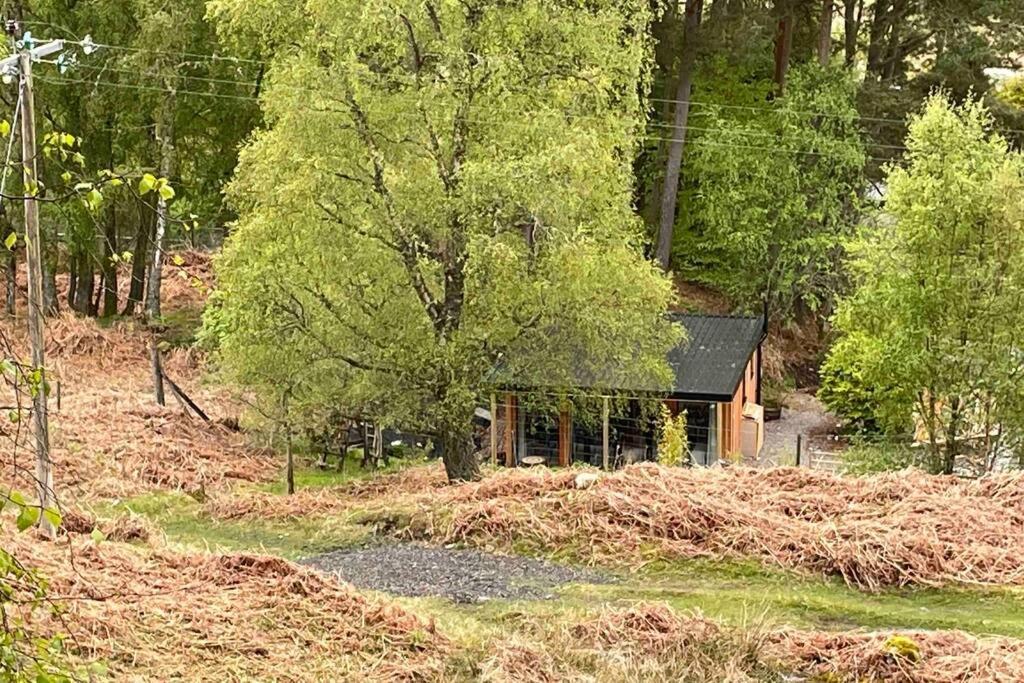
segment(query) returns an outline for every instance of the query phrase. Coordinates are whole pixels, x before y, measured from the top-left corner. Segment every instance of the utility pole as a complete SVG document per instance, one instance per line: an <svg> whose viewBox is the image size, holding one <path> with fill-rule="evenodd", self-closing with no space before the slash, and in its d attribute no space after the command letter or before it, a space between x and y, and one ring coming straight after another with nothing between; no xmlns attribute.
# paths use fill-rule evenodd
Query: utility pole
<svg viewBox="0 0 1024 683"><path fill-rule="evenodd" d="M39 186L36 158L36 137L32 80L32 55L23 48L18 55L20 60L22 112L21 122L24 198L24 216L26 235L28 275L28 315L32 368L38 374L39 384L34 392L33 405L33 421L36 450L36 482L40 507L44 510L52 507L50 500L53 487L53 478L49 450L48 423L44 349L42 269L42 255L37 194ZM53 539L55 530L45 514L40 516L40 527L45 535Z"/></svg>
<svg viewBox="0 0 1024 683"><path fill-rule="evenodd" d="M44 345L42 248L39 221L38 193L40 189L38 172L32 77L32 61L63 50L63 41L53 41L35 48L27 33L18 47L17 54L0 61L0 73L9 74L16 68L19 74L19 96L21 103L21 124L25 233L28 274L28 319L32 369L38 384L33 389L33 433L36 455L35 477L39 505L42 511L54 508L53 476L50 458ZM55 536L55 528L46 514L41 514L39 524L41 532L52 540ZM17 29L17 23L7 22L6 31L13 36Z"/></svg>

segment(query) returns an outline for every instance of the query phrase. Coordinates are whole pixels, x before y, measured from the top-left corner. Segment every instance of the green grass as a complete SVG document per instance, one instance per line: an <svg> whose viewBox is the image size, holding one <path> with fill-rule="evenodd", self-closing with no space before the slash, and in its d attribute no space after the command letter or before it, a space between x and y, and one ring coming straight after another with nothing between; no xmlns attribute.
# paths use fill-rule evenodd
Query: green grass
<svg viewBox="0 0 1024 683"><path fill-rule="evenodd" d="M466 644L485 642L530 619L577 621L586 613L604 606L624 606L637 602L664 602L682 612L696 611L727 624L741 626L764 619L771 625L821 630L924 630L957 629L978 635L1001 635L1024 638L1024 594L1014 590L934 589L905 589L869 594L847 587L840 580L813 578L763 567L754 562L693 560L669 563L634 574L620 575L618 583L603 585L575 584L561 590L557 599L549 601L490 601L477 605L461 605L437 598L406 598L401 601L419 614L435 618L447 632Z"/></svg>
<svg viewBox="0 0 1024 683"><path fill-rule="evenodd" d="M422 466L428 462L425 458L396 458L389 460L385 467L378 469L364 469L359 466L362 455L362 449L350 449L343 470L339 472L336 467L337 463L336 457L332 458L329 465L325 470L312 465L316 458L308 453L299 456L300 464L295 471L295 489L331 487L355 481L370 479L383 474L394 473L411 467ZM286 483L282 480L260 485L256 489L271 493L285 495Z"/></svg>
<svg viewBox="0 0 1024 683"><path fill-rule="evenodd" d="M291 559L297 559L339 548L357 545L368 540L373 529L360 521L368 518L363 509L354 509L345 515L327 518L264 520L258 519L222 520L211 517L197 500L182 492L161 492L141 495L121 502L97 504L95 511L100 517L112 517L130 512L143 516L163 531L170 542L192 549L231 552L251 551L272 554ZM421 459L392 459L384 469L364 470L358 467L359 450L349 457L343 473L332 468L324 469L302 465L295 470L296 489L329 487L423 464ZM247 488L285 495L285 482L277 481L252 487L240 487L236 492L242 496Z"/></svg>
<svg viewBox="0 0 1024 683"><path fill-rule="evenodd" d="M217 520L206 514L201 503L185 494L168 492L141 495L120 503L98 506L96 512L101 516L113 516L130 512L144 516L163 531L169 542L189 549L225 552L254 552L272 554L291 559L297 559L335 549L359 544L367 540L371 530L357 522L355 514L344 518L297 520Z"/></svg>
<svg viewBox="0 0 1024 683"><path fill-rule="evenodd" d="M604 585L574 584L562 589L557 600L516 602L492 601L478 605L454 605L444 600L417 599L412 603L420 610L454 626L455 632L478 633L501 632L516 615L531 615L554 619L577 619L583 614L604 605L622 606L637 602L664 602L680 612L698 611L724 623L740 626L765 618L772 624L819 630L961 630L977 635L1002 635L1024 639L1024 593L1015 589L913 588L867 593L848 587L839 579L810 577L762 567L755 562L694 560L677 562L634 574L619 575L619 582Z"/></svg>
<svg viewBox="0 0 1024 683"><path fill-rule="evenodd" d="M679 611L698 610L710 617L732 624L743 624L764 614L771 622L805 628L826 630L867 629L958 629L980 635L1004 635L1024 638L1024 594L1012 589L918 588L866 593L847 586L839 579L806 576L767 568L753 561L725 561L693 560L663 564L623 578L619 583L599 586L572 586L563 591L561 601L583 606L598 603L625 603L637 601L664 601Z"/></svg>

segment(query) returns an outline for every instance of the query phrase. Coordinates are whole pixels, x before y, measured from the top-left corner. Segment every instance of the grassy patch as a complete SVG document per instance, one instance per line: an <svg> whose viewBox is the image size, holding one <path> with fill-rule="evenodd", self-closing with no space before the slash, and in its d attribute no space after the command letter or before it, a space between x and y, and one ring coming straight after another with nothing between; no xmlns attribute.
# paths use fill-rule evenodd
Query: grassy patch
<svg viewBox="0 0 1024 683"><path fill-rule="evenodd" d="M694 560L656 565L613 585L570 587L563 595L563 600L584 602L663 601L680 610L699 610L710 617L739 625L762 614L777 623L822 630L863 629L958 629L980 635L997 634L1024 638L1024 594L1012 589L992 590L949 588L917 588L865 593L849 587L837 578L818 578L767 568L754 561L722 561Z"/></svg>
<svg viewBox="0 0 1024 683"><path fill-rule="evenodd" d="M351 449L343 469L339 471L336 467L336 461L332 460L329 467L321 469L313 465L316 458L306 453L300 456L300 462L295 471L295 489L332 487L350 482L371 479L380 475L398 472L407 468L426 465L428 460L420 457L412 458L391 459L385 467L377 469L364 469L360 467L361 449ZM285 495L286 485L282 476L279 481L258 486L257 489L271 493Z"/></svg>
<svg viewBox="0 0 1024 683"><path fill-rule="evenodd" d="M571 585L560 591L558 599L547 601L490 601L476 605L455 604L439 598L406 598L401 601L416 613L434 618L445 631L467 647L475 647L539 619L572 623L605 606L625 606L638 602L663 602L682 612L696 611L727 624L744 627L763 620L772 625L822 630L924 630L957 629L977 635L1001 635L1024 638L1024 594L1015 590L909 589L867 594L848 587L836 579L822 579L766 568L754 562L693 560L661 564L636 574L621 575L619 583L604 585Z"/></svg>
<svg viewBox="0 0 1024 683"><path fill-rule="evenodd" d="M120 503L98 506L96 512L101 516L111 516L131 512L144 516L161 529L170 542L192 549L228 552L254 552L272 554L291 559L296 559L333 549L358 544L366 540L371 532L369 528L358 523L355 513L344 518L285 520L216 520L206 514L201 504L186 494L166 492L141 495Z"/></svg>

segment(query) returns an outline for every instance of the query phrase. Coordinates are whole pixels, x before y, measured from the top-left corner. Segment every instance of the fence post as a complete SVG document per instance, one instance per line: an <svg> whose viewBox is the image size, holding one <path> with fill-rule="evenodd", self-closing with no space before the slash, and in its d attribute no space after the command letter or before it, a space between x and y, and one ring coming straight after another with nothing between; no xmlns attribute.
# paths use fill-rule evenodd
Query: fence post
<svg viewBox="0 0 1024 683"><path fill-rule="evenodd" d="M497 466L498 462L498 448L497 401L496 394L492 392L490 398L490 409L491 413L490 426L490 455L493 466ZM509 427L506 424L506 429Z"/></svg>
<svg viewBox="0 0 1024 683"><path fill-rule="evenodd" d="M602 468L607 471L610 467L609 457L610 458L609 430L610 406L609 397L604 397L603 401L602 422Z"/></svg>
<svg viewBox="0 0 1024 683"><path fill-rule="evenodd" d="M798 434L796 444L796 466L799 467L801 466L802 442L802 434Z"/></svg>

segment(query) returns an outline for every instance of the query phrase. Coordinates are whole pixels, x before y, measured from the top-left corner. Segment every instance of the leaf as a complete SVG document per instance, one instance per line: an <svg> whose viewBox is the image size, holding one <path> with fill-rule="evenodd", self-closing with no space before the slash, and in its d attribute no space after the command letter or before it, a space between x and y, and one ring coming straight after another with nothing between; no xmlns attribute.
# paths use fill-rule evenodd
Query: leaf
<svg viewBox="0 0 1024 683"><path fill-rule="evenodd" d="M4 240L4 244L9 250L13 250L17 242L17 233L12 231Z"/></svg>
<svg viewBox="0 0 1024 683"><path fill-rule="evenodd" d="M43 510L43 517L54 527L59 527L62 523L62 516L59 511L53 508L47 508Z"/></svg>
<svg viewBox="0 0 1024 683"><path fill-rule="evenodd" d="M38 507L30 506L23 506L18 516L16 522L18 530L23 531L34 525L38 522L40 515L40 511Z"/></svg>
<svg viewBox="0 0 1024 683"><path fill-rule="evenodd" d="M165 202L169 201L174 198L175 192L172 187L168 184L162 184L159 189L160 196Z"/></svg>
<svg viewBox="0 0 1024 683"><path fill-rule="evenodd" d="M94 527L90 533L90 537L94 543L98 545L106 539L105 535L98 527Z"/></svg>
<svg viewBox="0 0 1024 683"><path fill-rule="evenodd" d="M75 192L81 192L87 190L93 189L93 184L89 182L79 182L74 187Z"/></svg>
<svg viewBox="0 0 1024 683"><path fill-rule="evenodd" d="M172 261L175 266L181 266L184 264L184 260L182 256L178 254L174 254Z"/></svg>
<svg viewBox="0 0 1024 683"><path fill-rule="evenodd" d="M23 495L18 491L11 491L8 495L9 500L14 504L20 507L26 506L26 501Z"/></svg>
<svg viewBox="0 0 1024 683"><path fill-rule="evenodd" d="M11 130L11 126L10 122L5 119L0 121L0 136L5 137L9 137Z"/></svg>
<svg viewBox="0 0 1024 683"><path fill-rule="evenodd" d="M60 142L66 146L74 146L76 142L75 136L68 133L64 133L61 137Z"/></svg>
<svg viewBox="0 0 1024 683"><path fill-rule="evenodd" d="M151 174L147 173L140 179L138 190L141 195L145 195L154 190L158 180Z"/></svg>
<svg viewBox="0 0 1024 683"><path fill-rule="evenodd" d="M61 179L66 183L70 183L73 177L71 173L67 171L66 171L61 174Z"/></svg>
<svg viewBox="0 0 1024 683"><path fill-rule="evenodd" d="M97 189L93 187L86 196L87 201L91 209L96 210L103 201L103 194Z"/></svg>
<svg viewBox="0 0 1024 683"><path fill-rule="evenodd" d="M123 185L123 181L119 178L112 178L109 183L112 187L118 187L122 185Z"/></svg>

